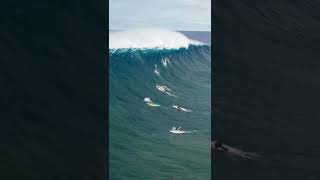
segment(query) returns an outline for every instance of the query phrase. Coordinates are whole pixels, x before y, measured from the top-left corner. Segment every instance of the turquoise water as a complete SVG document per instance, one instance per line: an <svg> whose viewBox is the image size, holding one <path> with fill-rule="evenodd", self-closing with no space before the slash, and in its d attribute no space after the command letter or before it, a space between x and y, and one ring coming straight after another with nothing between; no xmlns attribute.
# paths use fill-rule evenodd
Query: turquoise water
<svg viewBox="0 0 320 180"><path fill-rule="evenodd" d="M211 178L211 156L210 151L211 123L211 55L210 46L189 46L189 49L169 50L136 50L130 49L109 53L109 159L109 178L113 180L132 179L154 179L180 179L205 180ZM180 126L185 130L191 130L190 134L181 135L169 133L172 126ZM156 89L156 83L169 87L177 97L170 96ZM148 107L143 100L146 96L155 102L160 103L161 107ZM171 105L179 105L193 111L191 112L177 112ZM165 67L160 61L166 57L171 62ZM156 64L160 72L160 76L156 75L153 70Z"/></svg>

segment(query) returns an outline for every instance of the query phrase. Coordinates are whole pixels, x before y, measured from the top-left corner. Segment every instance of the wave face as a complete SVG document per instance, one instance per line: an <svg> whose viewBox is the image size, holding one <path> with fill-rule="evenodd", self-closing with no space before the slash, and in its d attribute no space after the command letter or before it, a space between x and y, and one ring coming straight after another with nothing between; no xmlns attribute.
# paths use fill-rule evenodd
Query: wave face
<svg viewBox="0 0 320 180"><path fill-rule="evenodd" d="M188 48L170 49L132 49L132 45L109 52L109 135L109 155L110 179L169 179L173 178L184 179L199 179L203 180L210 179L210 141L211 133L210 129L211 93L211 48L205 45L199 46L189 44ZM192 134L179 135L168 133L172 126L180 126L186 130L191 130ZM156 84L164 85L170 88L174 97L156 90ZM149 107L144 102L145 97L151 98L154 102L159 103L161 107ZM189 113L177 112L171 105L179 105L193 111ZM162 62L165 59L170 60L166 67ZM155 64L158 68L159 76L154 72Z"/></svg>

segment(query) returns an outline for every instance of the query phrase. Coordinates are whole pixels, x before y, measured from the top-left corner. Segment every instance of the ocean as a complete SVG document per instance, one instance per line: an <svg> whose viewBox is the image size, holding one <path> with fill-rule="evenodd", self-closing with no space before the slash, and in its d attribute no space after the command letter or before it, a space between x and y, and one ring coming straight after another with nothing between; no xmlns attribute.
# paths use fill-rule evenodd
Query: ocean
<svg viewBox="0 0 320 180"><path fill-rule="evenodd" d="M239 158L219 153L212 153L212 175L214 179L223 180L233 179L254 180L269 180L288 179L292 180L309 179L320 179L320 146L319 139L320 113L319 109L320 75L319 46L320 42L319 33L320 28L319 13L319 2L313 1L256 1L239 0L235 1L215 1L212 11L213 15L214 49L213 57L214 61L214 70L213 117L212 126L213 138L220 138L227 144L245 151L254 152L260 154L261 158L254 160Z"/></svg>
<svg viewBox="0 0 320 180"><path fill-rule="evenodd" d="M34 180L55 179L61 180L66 179L106 179L106 156L108 135L106 130L107 122L108 104L106 100L108 96L106 62L106 40L107 36L105 30L108 19L106 15L106 9L107 1L97 1L93 2L83 1L36 1L30 2L2 1L1 7L0 40L1 59L0 64L0 148L0 179L30 179Z"/></svg>
<svg viewBox="0 0 320 180"><path fill-rule="evenodd" d="M210 147L211 133L211 32L173 32L158 30L141 30L134 32L110 32L109 51L109 179L114 180L128 179L132 180L151 179L155 180L160 179L209 180L211 176L211 151ZM188 134L174 134L169 132L171 128L181 126L183 130L192 132ZM156 88L156 84L164 85L171 89L171 95L161 92ZM148 107L144 101L144 97L148 97L153 101L161 105L160 107ZM193 112L179 112L171 106L179 105ZM161 62L165 59L170 60L166 66ZM159 76L153 71L157 66Z"/></svg>

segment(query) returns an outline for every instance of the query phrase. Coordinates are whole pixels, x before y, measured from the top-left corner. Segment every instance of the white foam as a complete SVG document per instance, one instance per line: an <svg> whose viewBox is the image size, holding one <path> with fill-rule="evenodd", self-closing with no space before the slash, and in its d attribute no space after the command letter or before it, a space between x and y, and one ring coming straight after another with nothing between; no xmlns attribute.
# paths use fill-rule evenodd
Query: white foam
<svg viewBox="0 0 320 180"><path fill-rule="evenodd" d="M109 32L109 49L127 49L131 48L136 49L171 49L188 48L189 45L205 45L204 43L194 40L188 38L183 34L178 32L161 29L134 29L136 30L119 31L113 32Z"/></svg>

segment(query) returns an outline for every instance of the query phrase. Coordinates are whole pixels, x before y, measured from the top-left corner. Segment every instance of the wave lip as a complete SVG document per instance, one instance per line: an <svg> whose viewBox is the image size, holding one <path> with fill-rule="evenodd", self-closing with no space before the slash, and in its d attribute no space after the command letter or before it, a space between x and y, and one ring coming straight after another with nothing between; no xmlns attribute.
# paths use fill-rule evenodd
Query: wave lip
<svg viewBox="0 0 320 180"><path fill-rule="evenodd" d="M162 29L149 28L151 29L139 29L123 31L113 32L109 33L109 49L172 49L187 48L191 45L199 46L200 45L205 45L204 43L194 40L188 38L180 32L171 31Z"/></svg>

